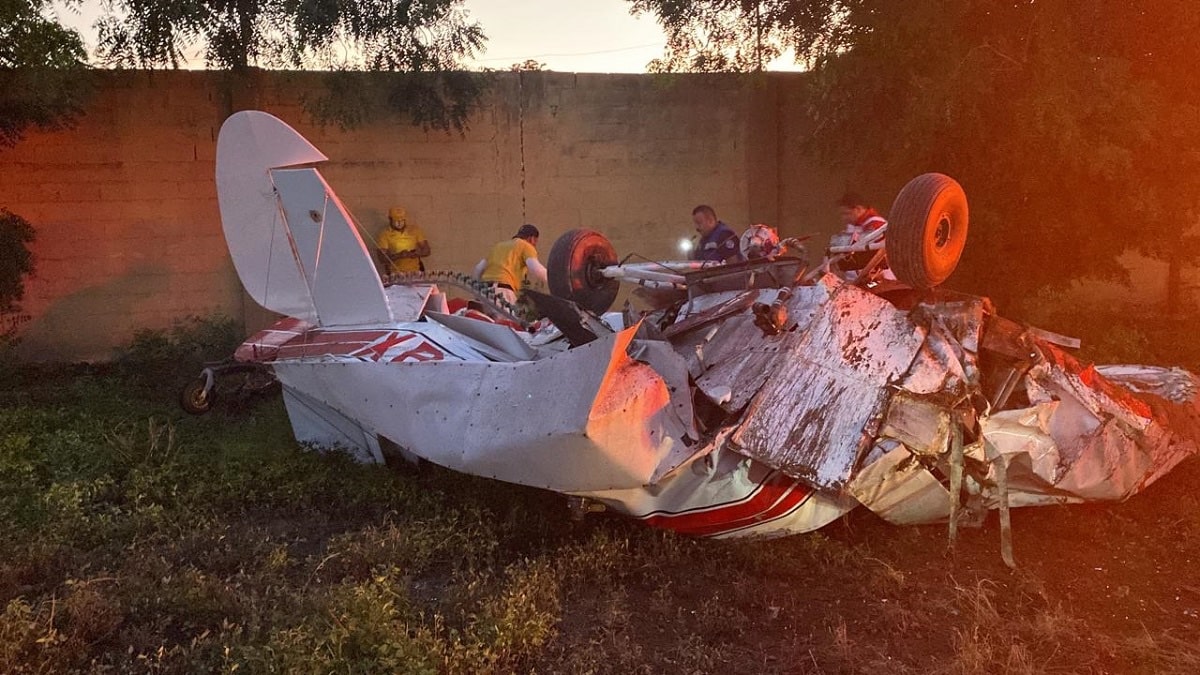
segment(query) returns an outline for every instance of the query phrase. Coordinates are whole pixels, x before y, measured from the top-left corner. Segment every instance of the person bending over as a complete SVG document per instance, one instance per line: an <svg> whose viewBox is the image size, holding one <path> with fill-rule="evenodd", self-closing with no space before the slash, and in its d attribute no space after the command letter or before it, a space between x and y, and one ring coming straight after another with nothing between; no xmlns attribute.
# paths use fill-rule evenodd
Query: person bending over
<svg viewBox="0 0 1200 675"><path fill-rule="evenodd" d="M547 284L547 269L538 261L536 246L540 232L534 225L526 224L521 226L512 238L495 244L486 256L477 263L473 273L476 278L490 285L497 296L506 300L511 304L516 302L518 292L527 275L531 281L543 285Z"/></svg>

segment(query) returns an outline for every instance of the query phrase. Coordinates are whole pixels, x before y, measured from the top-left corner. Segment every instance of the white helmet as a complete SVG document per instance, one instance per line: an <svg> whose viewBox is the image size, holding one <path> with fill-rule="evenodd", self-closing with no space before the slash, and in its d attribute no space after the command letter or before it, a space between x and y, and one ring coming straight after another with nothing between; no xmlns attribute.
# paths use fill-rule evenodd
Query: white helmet
<svg viewBox="0 0 1200 675"><path fill-rule="evenodd" d="M784 250L780 245L780 237L773 227L762 224L755 224L742 233L740 240L740 249L744 257L749 260L759 258L777 256Z"/></svg>

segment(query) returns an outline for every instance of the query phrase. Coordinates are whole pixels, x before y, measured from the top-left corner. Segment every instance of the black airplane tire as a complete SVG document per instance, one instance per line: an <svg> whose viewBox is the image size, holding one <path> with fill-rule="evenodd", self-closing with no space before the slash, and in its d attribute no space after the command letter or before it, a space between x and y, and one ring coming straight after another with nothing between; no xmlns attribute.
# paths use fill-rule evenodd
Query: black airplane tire
<svg viewBox="0 0 1200 675"><path fill-rule="evenodd" d="M190 381L183 389L180 394L180 404L184 411L193 415L203 415L211 410L215 397L215 387L207 389L207 379L202 376Z"/></svg>
<svg viewBox="0 0 1200 675"><path fill-rule="evenodd" d="M890 211L886 241L888 264L898 280L916 289L930 289L944 282L956 268L964 249L968 231L969 211L965 193L960 184L951 177L938 173L926 173L911 180L898 194Z"/></svg>
<svg viewBox="0 0 1200 675"><path fill-rule="evenodd" d="M573 302L581 308L599 315L609 309L615 301L620 285L617 280L605 277L598 271L605 267L616 265L618 261L614 247L603 234L586 228L579 228L568 231L556 240L549 254L547 267L549 291L553 295Z"/></svg>

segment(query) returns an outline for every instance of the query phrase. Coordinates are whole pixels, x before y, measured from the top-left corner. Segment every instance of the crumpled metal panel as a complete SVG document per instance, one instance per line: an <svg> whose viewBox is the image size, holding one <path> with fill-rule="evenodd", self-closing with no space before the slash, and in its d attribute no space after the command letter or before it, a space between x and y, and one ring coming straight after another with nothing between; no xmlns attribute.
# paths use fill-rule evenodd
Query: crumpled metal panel
<svg viewBox="0 0 1200 675"><path fill-rule="evenodd" d="M1060 406L1049 422L1047 431L1059 447L1064 461L1069 464L1074 462L1086 439L1099 432L1107 420L1114 419L1138 431L1146 431L1151 424L1153 415L1149 405L1129 390L1119 387L1105 379L1091 366L1084 367L1062 351L1048 345L1043 348L1044 360L1030 369L1025 378L1025 387L1028 398L1032 404L1059 401Z"/></svg>
<svg viewBox="0 0 1200 675"><path fill-rule="evenodd" d="M1031 471L1051 486L1059 481L1067 467L1063 463L1056 444L1048 433L1050 421L1057 412L1061 402L1054 401L1025 408L998 412L980 419L981 434L999 453L1007 455L1025 454ZM1015 482L1010 481L1010 488L1018 486Z"/></svg>
<svg viewBox="0 0 1200 675"><path fill-rule="evenodd" d="M435 309L433 305L436 298L442 295L435 285L403 285L397 284L385 288L384 292L395 322L414 322L419 320L427 309Z"/></svg>
<svg viewBox="0 0 1200 675"><path fill-rule="evenodd" d="M754 325L752 316L747 310L724 319L719 323L704 327L671 340L678 353L686 359L698 389L713 401L724 401L719 405L727 411L733 412L745 406L762 384L783 340L781 336L765 341L761 330ZM732 392L734 397L727 399L718 392Z"/></svg>
<svg viewBox="0 0 1200 675"><path fill-rule="evenodd" d="M426 312L427 318L441 324L450 330L475 342L478 350L494 360L512 362L533 360L537 355L536 350L523 338L510 327L503 324L497 324L456 315L436 312Z"/></svg>
<svg viewBox="0 0 1200 675"><path fill-rule="evenodd" d="M1009 500L1011 507L1087 501L1120 501L1136 493L1197 451L1195 440L1200 429L1200 411L1194 398L1177 396L1186 390L1190 374L1183 378L1167 369L1135 368L1099 368L1084 366L1057 348L1043 345L1045 360L1030 370L1025 382L1032 408L1000 412L979 420L983 437L1006 458L1008 466ZM1112 381L1099 374L1103 371L1128 378L1131 382ZM996 507L996 495L985 491L985 505ZM1172 401L1158 394L1176 395Z"/></svg>
<svg viewBox="0 0 1200 675"><path fill-rule="evenodd" d="M1185 404L1195 398L1200 391L1200 380L1185 369L1174 367L1159 367L1135 365L1096 365L1096 371L1111 382L1135 392L1154 395L1174 403Z"/></svg>
<svg viewBox="0 0 1200 675"><path fill-rule="evenodd" d="M727 318L714 326L711 333L702 328L685 339L673 341L678 351L691 361L698 389L730 413L743 409L758 392L774 370L782 354L788 353L829 301L832 286L822 282L815 285L795 288L791 299L786 303L791 330L772 336L765 336L760 328L755 325L752 312L748 309ZM778 290L768 289L760 292L756 302L770 304L777 298ZM840 283L830 276L829 283Z"/></svg>
<svg viewBox="0 0 1200 675"><path fill-rule="evenodd" d="M1147 477L1158 461L1152 449L1161 442L1157 428L1150 436L1133 430L1110 419L1086 437L1074 439L1072 445L1061 449L1048 432L1054 418L1073 409L1051 401L1031 408L1004 412L981 420L982 435L1006 462L1009 507L1018 507L1096 501L1120 501L1130 496L1147 483ZM998 508L1000 499L994 488L997 468L992 465L982 495L985 508Z"/></svg>
<svg viewBox="0 0 1200 675"><path fill-rule="evenodd" d="M947 520L950 514L950 492L918 461L916 456L903 444L893 443L894 447L856 473L849 487L849 492L861 503L888 522L901 525L930 523Z"/></svg>
<svg viewBox="0 0 1200 675"><path fill-rule="evenodd" d="M649 365L663 380L670 394L670 419L673 423L668 432L672 437L681 440L656 469L649 482L654 484L689 459L698 454L709 451L700 441L699 434L694 425L694 411L688 379L687 363L666 343L661 341L634 339L628 351L631 358Z"/></svg>
<svg viewBox="0 0 1200 675"><path fill-rule="evenodd" d="M1188 371L1177 368L1138 367L1136 373L1131 366L1119 367L1096 367L1097 371L1114 383L1136 393L1150 408L1156 426L1161 432L1163 445L1155 454L1155 462L1137 489L1144 487L1164 475L1187 457L1200 454L1200 401L1196 398L1200 389L1200 379Z"/></svg>
<svg viewBox="0 0 1200 675"><path fill-rule="evenodd" d="M673 397L670 387L686 389L686 380L669 383L651 366L626 355L636 327L548 358L520 363L501 363L484 360L384 363L338 360L276 362L275 371L285 388L296 390L425 459L461 472L565 492L639 487L649 482L661 465L691 453L681 438L690 433L690 409Z"/></svg>
<svg viewBox="0 0 1200 675"><path fill-rule="evenodd" d="M1093 366L1084 367L1058 348L1045 347L1046 360L1028 372L1026 387L1033 403L1056 401L1061 403L1048 424L1048 434L1054 439L1067 470L1054 487L1081 498L1091 500L1121 500L1127 498L1166 473L1181 461L1197 452L1196 440L1200 431L1200 413L1195 399L1180 404L1149 393L1136 393L1107 379Z"/></svg>
<svg viewBox="0 0 1200 675"><path fill-rule="evenodd" d="M937 455L945 453L951 436L952 413L948 407L920 399L902 391L895 394L890 400L881 430L878 435L895 439L903 443L915 453L925 455Z"/></svg>
<svg viewBox="0 0 1200 675"><path fill-rule="evenodd" d="M1100 419L1115 418L1136 429L1145 430L1154 418L1150 404L1128 389L1119 386L1099 374L1094 366L1083 366L1073 358L1057 348L1047 347L1044 351L1045 360L1031 368L1027 376L1026 388L1031 402L1059 399L1064 394L1073 398L1090 413Z"/></svg>
<svg viewBox="0 0 1200 675"><path fill-rule="evenodd" d="M716 294L717 296L732 295L728 299L700 311L693 311L685 316L681 310L681 317L676 322L665 329L662 334L665 339L694 330L712 323L731 315L739 313L749 309L759 297L760 293L754 290L748 290L739 293L731 294ZM707 299L714 296L704 296L700 299ZM699 304L697 301L689 304Z"/></svg>
<svg viewBox="0 0 1200 675"><path fill-rule="evenodd" d="M1057 485L1069 467L1063 463L1057 444L1049 434L1050 421L1060 408L1060 402L1055 401L1036 405L1028 408L1004 411L979 418L980 434L996 453L1004 459L1009 507L1017 507L1078 501L1078 497L1068 493L1066 489ZM987 484L982 491L983 507L993 509L999 507L999 496L993 487L996 483L996 466L989 467Z"/></svg>
<svg viewBox="0 0 1200 675"><path fill-rule="evenodd" d="M1060 448L1064 455L1070 454L1067 471L1054 487L1082 500L1115 501L1123 500L1131 496L1147 483L1148 476L1165 458L1169 442L1162 430L1156 426L1144 432L1139 432L1110 418L1094 433L1078 442L1072 447Z"/></svg>
<svg viewBox="0 0 1200 675"><path fill-rule="evenodd" d="M966 297L952 301L920 304L909 313L911 321L927 328L927 337L911 367L899 384L905 389L916 394L943 394L947 396L960 396L979 387L978 356L986 299L973 297Z"/></svg>
<svg viewBox="0 0 1200 675"><path fill-rule="evenodd" d="M880 415L890 393L888 386L907 370L923 341L924 333L886 300L827 276L817 287L829 287L829 296L807 328L787 334L785 350L777 356L767 381L746 410L742 424L733 439L743 453L822 489L839 490L846 484L862 450L871 440L868 424Z"/></svg>

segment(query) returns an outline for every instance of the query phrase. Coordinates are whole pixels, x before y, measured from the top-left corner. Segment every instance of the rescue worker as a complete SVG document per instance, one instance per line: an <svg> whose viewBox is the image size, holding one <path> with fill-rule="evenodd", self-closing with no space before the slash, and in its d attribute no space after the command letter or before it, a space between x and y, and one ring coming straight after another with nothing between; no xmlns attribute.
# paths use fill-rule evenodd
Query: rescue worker
<svg viewBox="0 0 1200 675"><path fill-rule="evenodd" d="M879 229L887 225L886 219L859 194L855 192L847 192L837 202L839 216L845 230L840 234L833 238L847 244L856 242L865 234ZM872 251L851 253L838 261L837 266L848 280L855 280L861 270L871 262L875 255ZM881 272L884 278L894 279L889 269L886 268L886 258L882 264Z"/></svg>
<svg viewBox="0 0 1200 675"><path fill-rule="evenodd" d="M735 262L743 260L740 249L738 235L727 225L718 219L714 209L708 205L698 205L692 211L692 217L696 232L701 236L698 244L691 252L690 259L701 261Z"/></svg>
<svg viewBox="0 0 1200 675"><path fill-rule="evenodd" d="M514 236L493 246L487 256L478 262L473 273L474 277L490 284L493 291L511 304L516 302L517 294L527 274L531 281L543 285L547 284L547 270L538 260L536 246L539 236L539 231L533 224L523 224Z"/></svg>
<svg viewBox="0 0 1200 675"><path fill-rule="evenodd" d="M389 226L378 238L379 255L384 269L387 273L407 273L424 271L423 258L430 255L431 247L422 229L416 224L411 222L405 209L399 206L394 206L388 211Z"/></svg>
<svg viewBox="0 0 1200 675"><path fill-rule="evenodd" d="M838 200L839 214L846 233L857 235L855 239L867 232L876 230L887 224L886 220L857 193L848 191L842 198Z"/></svg>

